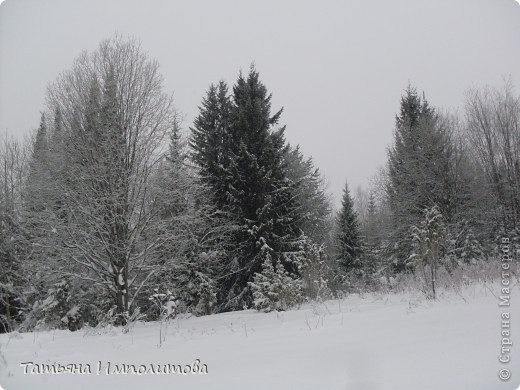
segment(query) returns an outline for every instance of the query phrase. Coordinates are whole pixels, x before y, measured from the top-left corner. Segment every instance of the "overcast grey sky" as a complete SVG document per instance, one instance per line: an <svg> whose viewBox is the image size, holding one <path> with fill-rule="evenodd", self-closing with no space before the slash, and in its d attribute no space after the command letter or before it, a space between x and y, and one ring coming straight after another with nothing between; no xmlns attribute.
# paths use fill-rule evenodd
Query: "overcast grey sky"
<svg viewBox="0 0 520 390"><path fill-rule="evenodd" d="M191 126L201 100L210 83L223 79L233 85L240 69L247 70L254 61L262 80L273 94L273 109L285 108L281 123L287 125L286 138L293 144L300 144L304 153L312 156L329 182L330 190L338 201L346 179L352 187L366 184L386 159L386 150L391 143L395 114L399 107L400 96L409 82L425 93L432 105L443 108L455 108L463 106L464 92L470 86L503 85L503 77L510 77L519 92L520 88L520 5L513 0L379 0L375 1L325 0L318 1L244 0L137 1L133 0L7 0L0 5L0 131L23 135L36 128L44 105L45 89L84 50L94 50L102 39L113 37L116 32L138 38L146 51L160 62L166 89L175 93L176 106L186 117L185 127Z"/></svg>

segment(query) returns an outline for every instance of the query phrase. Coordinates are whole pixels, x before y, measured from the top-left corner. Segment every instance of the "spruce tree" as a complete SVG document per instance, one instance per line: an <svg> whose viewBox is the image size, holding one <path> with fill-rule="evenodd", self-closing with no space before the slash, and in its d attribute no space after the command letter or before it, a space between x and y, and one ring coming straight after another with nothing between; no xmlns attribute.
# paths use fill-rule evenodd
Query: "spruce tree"
<svg viewBox="0 0 520 390"><path fill-rule="evenodd" d="M401 100L400 112L396 119L396 127L394 144L389 153L388 167L389 181L387 189L393 222L392 240L394 244L392 249L393 265L395 271L400 271L404 269L412 250L412 241L409 232L410 227L419 223L422 218L422 210L436 206L449 222L453 217L456 198L455 175L453 171L453 149L449 134L449 129L443 127L438 115L425 98L420 96L415 89L409 86Z"/></svg>
<svg viewBox="0 0 520 390"><path fill-rule="evenodd" d="M48 129L45 114L42 114L39 127L36 133L35 141L32 146L32 152L29 164L29 174L26 185L27 197L26 205L29 218L33 216L32 212L39 212L46 208L46 198L48 198L48 184L50 180L49 163Z"/></svg>
<svg viewBox="0 0 520 390"><path fill-rule="evenodd" d="M354 203L349 190L348 183L344 187L341 208L337 217L337 239L338 252L337 261L343 272L348 273L361 269L361 263L359 259L361 252L361 242L358 218L354 208Z"/></svg>
<svg viewBox="0 0 520 390"><path fill-rule="evenodd" d="M274 310L283 311L301 302L302 298L302 285L301 280L290 277L281 262L274 266L268 249L262 255L263 259L261 272L255 274L253 280L248 283L252 291L253 299L253 307L260 311L269 312Z"/></svg>
<svg viewBox="0 0 520 390"><path fill-rule="evenodd" d="M227 97L225 83L220 83L218 87L211 87L201 106L201 111L195 122L191 142L194 162L199 166L204 180L212 187L219 208L229 214L240 227L233 237L235 253L231 255L227 277L223 280L224 290L228 292L229 308L240 308L252 302L252 296L247 286L257 272L261 271L262 258L261 251L270 248L274 263L282 262L289 273L298 274L297 266L289 260L288 254L296 250L301 231L298 225L297 207L293 192L294 184L288 177L288 164L285 158L287 150L284 137L284 127L275 130L283 110L271 115L271 98L256 69L252 68L247 76L240 75L233 89L231 98Z"/></svg>
<svg viewBox="0 0 520 390"><path fill-rule="evenodd" d="M66 186L65 178L67 167L63 164L65 155L64 145L65 147L65 135L63 125L63 118L60 107L58 105L54 110L54 119L50 136L49 145L49 164L53 190L51 196L54 212L61 221L65 221L67 214L67 208L63 193Z"/></svg>
<svg viewBox="0 0 520 390"><path fill-rule="evenodd" d="M364 228L365 244L369 247L375 247L378 243L378 235L377 233L378 229L377 212L377 208L375 196L374 192L370 192L369 195L367 207L367 215Z"/></svg>
<svg viewBox="0 0 520 390"><path fill-rule="evenodd" d="M33 146L32 154L30 164L31 170L31 174L35 174L34 171L43 165L46 166L47 164L49 151L48 148L48 133L46 117L44 113L42 113L39 127L36 133L36 137Z"/></svg>
<svg viewBox="0 0 520 390"><path fill-rule="evenodd" d="M32 248L28 261L36 271L51 265L55 250L51 247L57 237L52 233L57 228L58 223L55 212L56 187L53 163L55 162L51 157L49 141L49 129L47 123L46 116L42 113L40 125L37 131L29 164L29 172L25 186L26 192L26 199L24 203L25 227L30 235L30 244ZM41 263L42 258L47 260Z"/></svg>
<svg viewBox="0 0 520 390"><path fill-rule="evenodd" d="M362 225L363 239L363 253L362 260L364 273L367 276L366 283L370 283L373 281L373 277L377 272L382 259L379 257L382 236L381 232L382 216L378 209L376 202L375 193L372 191L369 192L368 201L366 208L366 219Z"/></svg>
<svg viewBox="0 0 520 390"><path fill-rule="evenodd" d="M435 206L424 211L424 219L416 226L412 226L411 230L411 234L414 245L414 249L411 258L410 266L422 270L422 274L427 288L426 293L427 298L436 299L436 283L438 263L439 263L442 249L445 244L446 235L446 231L444 219L437 206Z"/></svg>
<svg viewBox="0 0 520 390"><path fill-rule="evenodd" d="M169 151L156 170L150 190L153 198L154 222L146 234L157 240L157 251L163 254L155 266L156 271L150 280L150 285L162 292L170 291L180 302L179 311L185 311L198 315L211 313L219 309L217 305L218 288L215 279L224 272L223 267L228 234L231 227L229 221L216 211L206 186L195 176L187 162L182 140L179 133L178 124L175 124L170 135L170 144Z"/></svg>
<svg viewBox="0 0 520 390"><path fill-rule="evenodd" d="M231 120L232 103L228 93L228 86L223 80L216 85L211 85L199 108L200 112L194 121L194 125L191 129L191 137L189 142L191 147L193 162L199 167L203 182L209 185L213 190L217 206L222 209L228 205L229 167L230 161L229 150L231 139Z"/></svg>
<svg viewBox="0 0 520 390"><path fill-rule="evenodd" d="M315 243L323 244L330 242L330 233L333 222L332 211L328 196L326 195L324 180L318 168L316 168L312 158L305 158L298 145L294 148L289 146L285 158L288 164L288 178L294 183L293 194L300 220L299 225L306 237Z"/></svg>

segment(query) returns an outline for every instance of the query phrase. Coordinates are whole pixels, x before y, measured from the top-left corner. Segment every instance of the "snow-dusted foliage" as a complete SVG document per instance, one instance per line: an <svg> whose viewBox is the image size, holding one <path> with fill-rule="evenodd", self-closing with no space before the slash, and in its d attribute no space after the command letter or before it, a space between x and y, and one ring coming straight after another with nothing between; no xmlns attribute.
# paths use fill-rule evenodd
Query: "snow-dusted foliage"
<svg viewBox="0 0 520 390"><path fill-rule="evenodd" d="M520 117L520 97L509 79L501 89L489 87L481 89L472 89L468 91L466 102L466 112L465 135L475 157L474 165L483 173L484 180L480 184L492 195L487 203L480 205L480 210L496 219L505 231L510 231L520 228L520 133L519 129Z"/></svg>
<svg viewBox="0 0 520 390"><path fill-rule="evenodd" d="M103 326L110 322L106 321L108 313L115 320L110 323L120 323L123 314L119 314L112 298L106 295L106 291L91 285L77 278L70 277L51 284L46 291L36 292L29 290L26 295L23 307L20 312L23 318L20 325L20 329L27 331L52 328L67 329L74 331L86 326L90 327Z"/></svg>
<svg viewBox="0 0 520 390"><path fill-rule="evenodd" d="M336 217L336 233L337 261L339 268L343 273L348 275L357 274L361 271L362 265L360 259L362 247L358 217L354 209L354 202L351 196L347 183L344 188L343 193L341 208Z"/></svg>
<svg viewBox="0 0 520 390"><path fill-rule="evenodd" d="M53 257L66 275L88 281L94 286L102 288L113 300L122 321L123 313L129 312L132 301L157 260L156 239L147 235L154 212L150 205L148 189L153 172L163 152L162 141L167 131L171 129L175 118L171 97L163 92L157 61L150 60L134 40L117 38L103 41L94 53L87 53L78 58L71 69L63 73L48 89L48 103L55 115L56 124L49 140L49 167L55 188L44 201L47 209L54 212L56 224L45 229L54 233L52 245Z"/></svg>
<svg viewBox="0 0 520 390"><path fill-rule="evenodd" d="M165 292L161 292L157 287L149 298L149 300L153 305L157 312L154 319L159 318L167 319L176 317L178 305L178 300L175 295L169 289Z"/></svg>
<svg viewBox="0 0 520 390"><path fill-rule="evenodd" d="M139 319L159 320L183 313L198 316L251 307L264 311L285 310L307 299L321 301L343 292L398 289L406 281L418 281L429 298L436 298L437 273L455 278L496 255L500 238L508 237L512 250L520 249L520 173L519 100L508 83L504 90L472 91L468 96L465 121L455 115L440 113L410 85L405 91L395 123L394 141L389 151L387 168L381 168L368 191L356 190L356 203L345 185L340 211L333 212L324 179L315 162L285 140L285 127L280 124L283 110L271 110L272 97L253 65L247 74L240 73L232 89L223 81L209 87L189 134L185 137L171 95L165 93L158 63L148 57L135 40L117 37L103 41L95 52L83 54L47 88L47 107L33 138L26 145L7 138L0 142L0 332L48 327L75 330L85 325L92 329L122 325L126 331Z"/></svg>
<svg viewBox="0 0 520 390"><path fill-rule="evenodd" d="M152 205L155 211L154 220L147 234L155 236L157 243L157 250L161 255L154 267L154 273L145 283L146 290L158 288L162 291L170 290L179 302L178 311L201 315L210 314L218 310L218 299L219 287L214 280L224 272L229 238L236 226L211 203L211 193L201 180L196 169L189 166L184 142L176 130L171 135L169 152L164 160L160 163L151 183Z"/></svg>
<svg viewBox="0 0 520 390"><path fill-rule="evenodd" d="M261 273L263 258L262 249L266 244L272 251L270 255L275 263L282 263L288 272L297 275L298 268L286 259L288 254L298 251L299 238L305 229L311 234L324 234L322 215L318 215L321 208L327 213L326 200L322 196L318 173L313 171L312 164L305 163L301 155L291 153L284 136L285 127L276 128L283 110L271 114L271 96L253 66L247 75L240 74L230 97L226 83L222 82L209 88L193 126L191 141L193 159L202 174L202 180L211 188L216 206L231 217L239 227L231 237L232 247L229 253L228 271L220 281L226 309L239 309L254 302L247 284L253 281L254 276Z"/></svg>
<svg viewBox="0 0 520 390"><path fill-rule="evenodd" d="M298 264L299 274L300 274L303 296L311 300L324 300L332 298L333 295L330 286L330 281L333 276L333 272L329 265L329 260L326 255L324 247L308 240L304 240L302 252L295 256L295 260Z"/></svg>
<svg viewBox="0 0 520 390"><path fill-rule="evenodd" d="M53 328L75 330L79 329L83 325L84 319L84 314L82 308L78 305L78 301L74 296L71 285L68 280L63 280L51 286L44 300L35 302L31 311L27 313L25 326L29 331L33 326L37 329L44 329Z"/></svg>
<svg viewBox="0 0 520 390"><path fill-rule="evenodd" d="M446 233L444 218L437 207L436 206L425 210L424 219L420 225L411 227L412 240L414 249L407 265L416 269L422 273L427 288L426 293L428 298L436 299L436 276L439 260L441 255L441 251L445 245Z"/></svg>
<svg viewBox="0 0 520 390"><path fill-rule="evenodd" d="M389 152L387 189L393 222L391 234L393 245L392 253L395 271L403 271L413 246L409 232L410 226L419 224L422 219L422 210L436 206L447 220L451 220L461 203L457 196L461 177L458 152L452 138L452 128L445 122L440 114L430 104L424 96L419 94L415 88L408 86L401 100L400 111L396 118L396 127L393 145Z"/></svg>
<svg viewBox="0 0 520 390"><path fill-rule="evenodd" d="M331 232L334 222L331 204L326 189L325 180L320 171L316 166L312 158L305 158L299 146L293 147L288 145L285 157L288 166L287 173L287 177L294 183L292 191L299 217L301 219L300 228L305 236L315 242L330 245L332 240L332 236Z"/></svg>
<svg viewBox="0 0 520 390"><path fill-rule="evenodd" d="M27 232L24 228L22 210L25 193L24 186L29 169L29 148L16 139L0 133L0 264L0 333L11 331L16 328L16 323L23 318L22 310L25 305L25 291L26 282L32 273L27 272L28 268L24 268L22 262L28 255Z"/></svg>
<svg viewBox="0 0 520 390"><path fill-rule="evenodd" d="M170 301L175 302L175 313L190 313L198 316L211 314L218 311L217 290L217 286L210 273L212 269L203 267L203 259L207 260L209 258L202 255L197 259L177 258L170 261L169 267L158 273L151 281L152 285L161 286L161 289L168 288L168 297L164 304L165 305ZM155 319L159 317L156 308L151 308L146 311L150 319ZM143 303L143 307L148 306Z"/></svg>
<svg viewBox="0 0 520 390"><path fill-rule="evenodd" d="M475 230L468 221L464 220L455 225L447 234L447 256L452 260L465 263L474 263L485 258L484 248L481 242L477 237Z"/></svg>
<svg viewBox="0 0 520 390"><path fill-rule="evenodd" d="M273 264L273 260L268 250L264 250L262 268L261 272L255 274L253 281L248 283L253 295L253 307L258 310L268 312L275 310L278 311L284 311L302 302L302 289L301 280L292 278L285 269L282 263Z"/></svg>

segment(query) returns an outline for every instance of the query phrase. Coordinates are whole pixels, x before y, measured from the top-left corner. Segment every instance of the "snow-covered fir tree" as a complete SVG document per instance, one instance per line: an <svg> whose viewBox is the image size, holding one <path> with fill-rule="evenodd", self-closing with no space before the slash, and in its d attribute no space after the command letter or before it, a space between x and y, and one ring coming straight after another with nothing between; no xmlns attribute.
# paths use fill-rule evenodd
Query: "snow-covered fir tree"
<svg viewBox="0 0 520 390"><path fill-rule="evenodd" d="M362 265L360 261L361 249L361 242L359 224L356 213L354 209L354 203L349 190L347 182L343 191L343 195L341 204L341 208L337 216L337 231L336 235L337 255L337 262L342 272L349 273L360 271Z"/></svg>
<svg viewBox="0 0 520 390"><path fill-rule="evenodd" d="M309 239L304 239L301 250L295 257L295 260L298 264L302 287L302 293L306 299L315 300L324 300L332 298L333 294L331 286L334 272L326 253L326 248L322 245L314 243Z"/></svg>
<svg viewBox="0 0 520 390"><path fill-rule="evenodd" d="M422 218L422 210L437 205L447 220L451 221L456 205L456 173L453 168L453 147L450 137L449 129L444 126L438 115L425 98L420 96L413 87L409 86L401 100L400 112L396 119L396 126L394 144L389 153L388 168L389 180L387 190L393 218L392 239L394 246L392 252L394 269L398 271L403 270L411 251L412 243L409 234L410 227L419 223Z"/></svg>
<svg viewBox="0 0 520 390"><path fill-rule="evenodd" d="M217 281L226 271L225 264L231 234L236 227L211 203L211 193L192 167L188 165L187 153L177 126L173 129L170 139L170 149L166 158L160 163L152 181L152 192L154 215L154 223L146 234L154 237L157 241L156 251L160 254L154 273L147 282L148 290L169 291L178 303L178 310L192 313L197 315L210 314L219 310L221 289Z"/></svg>
<svg viewBox="0 0 520 390"><path fill-rule="evenodd" d="M427 288L426 295L429 298L436 299L436 287L437 271L441 255L445 245L446 235L446 230L444 218L440 212L438 207L435 206L424 211L424 218L419 225L411 227L411 235L414 249L410 259L409 266L416 268L422 273Z"/></svg>
<svg viewBox="0 0 520 390"><path fill-rule="evenodd" d="M321 243L330 245L333 222L332 208L330 204L330 200L325 189L325 181L319 170L316 166L312 158L305 158L299 146L293 147L289 145L286 152L285 157L288 164L288 177L293 183L293 187L292 192L294 197L300 220L299 225L305 236L315 243Z"/></svg>
<svg viewBox="0 0 520 390"><path fill-rule="evenodd" d="M223 80L216 85L211 85L201 103L199 115L195 118L193 127L191 129L191 137L189 141L191 148L193 162L199 167L201 178L214 192L213 196L219 209L224 209L229 202L227 189L230 181L230 160L229 151L231 139L232 111L232 104L227 85Z"/></svg>
<svg viewBox="0 0 520 390"><path fill-rule="evenodd" d="M211 87L201 107L201 111L195 122L191 142L195 162L215 194L218 206L235 220L240 227L234 236L234 247L239 250L229 259L229 276L223 281L228 292L229 308L239 308L253 301L248 285L255 274L261 271L262 260L261 249L266 244L273 250L272 257L275 263L282 262L289 272L297 274L297 267L289 262L286 254L296 250L301 231L298 223L297 206L293 192L294 184L288 177L287 162L285 158L286 148L284 136L284 127L276 129L282 110L271 115L271 97L262 83L256 70L252 67L247 77L240 75L233 89L232 98L227 98L225 84L220 83L218 87Z"/></svg>
<svg viewBox="0 0 520 390"><path fill-rule="evenodd" d="M298 304L302 301L302 289L301 280L297 278L295 279L290 276L281 262L275 265L273 263L269 248L264 247L262 251L263 260L262 265L261 272L255 274L253 280L248 283L252 291L253 297L253 307L258 310L268 312L275 310L280 311L286 310Z"/></svg>

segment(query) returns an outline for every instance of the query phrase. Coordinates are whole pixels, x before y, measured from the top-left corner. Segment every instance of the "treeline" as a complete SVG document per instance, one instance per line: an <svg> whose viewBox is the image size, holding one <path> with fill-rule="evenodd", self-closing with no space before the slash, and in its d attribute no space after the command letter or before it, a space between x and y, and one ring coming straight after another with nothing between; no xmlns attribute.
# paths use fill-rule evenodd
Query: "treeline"
<svg viewBox="0 0 520 390"><path fill-rule="evenodd" d="M280 121L283 110L271 111L271 96L254 68L239 76L231 89L224 80L210 86L199 107L199 113L185 137L171 96L164 92L158 63L148 58L135 41L118 38L102 42L97 51L83 54L48 87L47 106L33 140L25 144L6 137L0 148L1 177L0 210L0 322L4 331L15 329L29 330L40 327L78 329L84 326L123 325L135 319L157 320L174 311L200 315L246 308L280 311L309 299L326 299L353 289L376 288L382 277L401 272L433 272L436 266L456 267L458 262L477 261L493 254L495 239L503 233L516 237L519 210L519 100L508 85L503 91L473 91L468 95L465 118L439 113L411 87L406 90L396 122L395 142L389 153L388 168L382 171L377 185L353 199L346 186L340 212L333 213L322 175L312 160L286 141Z"/></svg>
<svg viewBox="0 0 520 390"><path fill-rule="evenodd" d="M409 86L402 97L400 111L396 117L394 141L388 152L387 166L379 172L368 190L358 189L357 194L357 209L362 228L363 253L360 257L366 270L377 270L374 279L369 271L367 283L377 283L379 276L404 272L415 272L424 280L426 296L435 298L436 273L440 267L449 273L462 264L475 264L497 256L500 239L507 236L513 243L513 248L519 249L520 151L520 98L514 94L512 83L506 82L502 88L468 89L462 114L442 112L431 106L425 97Z"/></svg>
<svg viewBox="0 0 520 390"><path fill-rule="evenodd" d="M135 41L118 39L104 41L95 53L84 53L48 87L47 107L31 146L5 139L2 160L6 174L2 179L2 212L1 249L2 273L0 302L3 327L12 328L21 323L24 330L40 326L76 328L106 323L123 324L134 318L156 319L165 314L165 306L198 315L252 307L269 310L298 304L304 296L314 297L329 289L324 245L330 238L331 210L321 176L313 161L285 141L283 127L277 127L282 111L271 113L271 97L253 67L246 76L241 74L230 92L224 81L210 87L188 137L183 137L172 97L164 92L157 62L150 60Z"/></svg>

